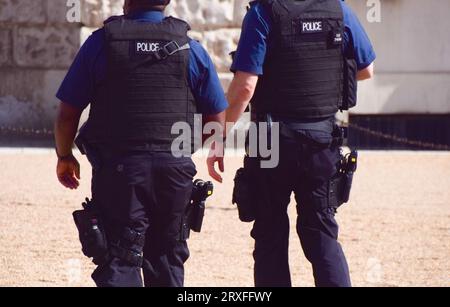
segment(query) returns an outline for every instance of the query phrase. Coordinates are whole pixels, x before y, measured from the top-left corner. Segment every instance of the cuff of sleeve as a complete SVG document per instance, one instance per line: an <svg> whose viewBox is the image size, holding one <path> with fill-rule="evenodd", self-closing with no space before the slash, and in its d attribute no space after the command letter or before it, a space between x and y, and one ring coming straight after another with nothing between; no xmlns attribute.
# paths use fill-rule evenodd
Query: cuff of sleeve
<svg viewBox="0 0 450 307"><path fill-rule="evenodd" d="M362 70L366 68L375 61L376 57L376 54L373 52L372 52L363 63L359 63L358 68L358 70Z"/></svg>
<svg viewBox="0 0 450 307"><path fill-rule="evenodd" d="M263 69L262 67L258 67L247 65L232 65L230 69L231 72L235 73L238 71L246 72L247 73L254 74L259 76L263 75Z"/></svg>
<svg viewBox="0 0 450 307"><path fill-rule="evenodd" d="M228 103L223 103L225 104L221 104L219 107L201 112L203 116L204 115L215 115L220 113L224 111L229 107Z"/></svg>
<svg viewBox="0 0 450 307"><path fill-rule="evenodd" d="M75 102L71 99L64 97L65 96L57 92L56 97L56 98L63 102L68 104L73 107L78 109L83 110L90 104L88 103L77 103Z"/></svg>

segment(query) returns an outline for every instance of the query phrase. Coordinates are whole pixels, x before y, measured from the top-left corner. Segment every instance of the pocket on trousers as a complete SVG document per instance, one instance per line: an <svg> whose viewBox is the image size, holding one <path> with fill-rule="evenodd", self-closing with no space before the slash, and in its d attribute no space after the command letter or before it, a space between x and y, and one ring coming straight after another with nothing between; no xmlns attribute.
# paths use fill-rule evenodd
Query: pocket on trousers
<svg viewBox="0 0 450 307"><path fill-rule="evenodd" d="M328 181L337 171L338 155L332 150L327 148L311 154L309 161L309 176L318 183L324 183Z"/></svg>
<svg viewBox="0 0 450 307"><path fill-rule="evenodd" d="M185 161L181 161L169 162L167 164L167 169L174 173L184 176L184 177L193 179L196 176L197 172L196 167L192 160L183 160Z"/></svg>

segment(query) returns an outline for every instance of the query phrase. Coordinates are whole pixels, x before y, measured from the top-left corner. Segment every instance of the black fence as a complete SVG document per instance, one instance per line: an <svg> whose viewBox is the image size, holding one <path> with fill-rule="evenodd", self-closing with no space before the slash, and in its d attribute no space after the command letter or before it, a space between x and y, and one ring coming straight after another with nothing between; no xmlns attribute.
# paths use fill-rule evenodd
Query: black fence
<svg viewBox="0 0 450 307"><path fill-rule="evenodd" d="M53 132L49 129L29 129L25 128L5 127L0 127L0 147L35 147L54 148L54 139Z"/></svg>
<svg viewBox="0 0 450 307"><path fill-rule="evenodd" d="M351 115L349 127L349 145L356 148L368 150L450 150L450 114L444 115Z"/></svg>
<svg viewBox="0 0 450 307"><path fill-rule="evenodd" d="M349 125L349 137L348 142L349 146L366 150L425 150L450 151L450 114L443 115L351 115ZM15 147L54 147L53 132L49 129L40 130L19 128L3 127L0 126L0 146Z"/></svg>

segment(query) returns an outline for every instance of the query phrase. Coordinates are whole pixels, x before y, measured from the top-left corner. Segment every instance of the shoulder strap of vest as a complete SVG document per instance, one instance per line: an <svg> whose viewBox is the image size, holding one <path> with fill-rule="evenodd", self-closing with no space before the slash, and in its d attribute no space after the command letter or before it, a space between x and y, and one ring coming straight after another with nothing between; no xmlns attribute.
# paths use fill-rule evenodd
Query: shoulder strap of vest
<svg viewBox="0 0 450 307"><path fill-rule="evenodd" d="M171 17L167 17L161 23L142 22L138 22L134 20L128 19L124 16L120 16L108 19L104 26L106 33L106 40L127 40L139 38L142 39L152 39L157 36L161 39L172 40L168 37L176 38L179 44L183 45L190 40L187 34L190 29L189 24L179 19Z"/></svg>
<svg viewBox="0 0 450 307"><path fill-rule="evenodd" d="M318 17L316 12L319 7L323 8L319 14L324 18L330 18L343 20L343 12L340 3L341 0L258 0L262 3L266 5L273 21L276 29L275 31L279 33L289 33L292 29L292 20L301 16L306 17L311 15L311 11Z"/></svg>
<svg viewBox="0 0 450 307"><path fill-rule="evenodd" d="M186 29L186 33L191 30L191 26L186 21L170 16L169 16L164 19L166 20L170 20L175 23L177 23L181 26L184 26Z"/></svg>
<svg viewBox="0 0 450 307"><path fill-rule="evenodd" d="M302 10L307 11L311 5L317 4L318 0L257 0L259 2L266 5L271 8L271 12L273 17L278 18L292 14L293 8L298 14ZM325 0L324 3L328 8L328 10L342 10L339 3L346 0Z"/></svg>
<svg viewBox="0 0 450 307"><path fill-rule="evenodd" d="M105 25L116 20L122 19L125 16L121 15L117 15L119 16L112 16L105 20L103 23Z"/></svg>

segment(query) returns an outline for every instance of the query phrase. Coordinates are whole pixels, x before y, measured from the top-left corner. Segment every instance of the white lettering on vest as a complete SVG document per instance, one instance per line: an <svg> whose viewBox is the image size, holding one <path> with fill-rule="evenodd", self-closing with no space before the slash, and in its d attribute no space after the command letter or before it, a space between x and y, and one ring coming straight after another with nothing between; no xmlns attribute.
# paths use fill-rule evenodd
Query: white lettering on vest
<svg viewBox="0 0 450 307"><path fill-rule="evenodd" d="M155 52L159 50L160 49L160 45L159 43L141 42L137 42L136 47L136 51L139 52Z"/></svg>
<svg viewBox="0 0 450 307"><path fill-rule="evenodd" d="M323 31L322 21L313 21L309 22L303 22L302 25L302 32L304 33L319 32Z"/></svg>

